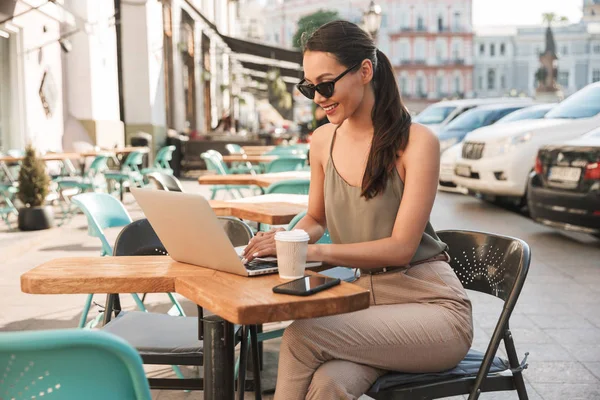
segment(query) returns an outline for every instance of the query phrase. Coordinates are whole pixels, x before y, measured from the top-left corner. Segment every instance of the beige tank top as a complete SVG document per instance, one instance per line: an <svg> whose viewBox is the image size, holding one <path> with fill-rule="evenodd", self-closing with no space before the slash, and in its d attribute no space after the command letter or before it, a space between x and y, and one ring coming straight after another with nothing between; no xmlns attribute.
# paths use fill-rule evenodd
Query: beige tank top
<svg viewBox="0 0 600 400"><path fill-rule="evenodd" d="M389 177L385 190L374 198L368 200L361 196L361 187L351 186L340 176L335 166L332 155L336 132L334 132L331 144L330 154L325 173L324 192L327 226L333 243L344 244L372 241L392 236L392 232L403 194L404 185L397 171ZM419 245L411 263L428 259L441 253L447 249L447 245L439 239L429 221L424 231Z"/></svg>

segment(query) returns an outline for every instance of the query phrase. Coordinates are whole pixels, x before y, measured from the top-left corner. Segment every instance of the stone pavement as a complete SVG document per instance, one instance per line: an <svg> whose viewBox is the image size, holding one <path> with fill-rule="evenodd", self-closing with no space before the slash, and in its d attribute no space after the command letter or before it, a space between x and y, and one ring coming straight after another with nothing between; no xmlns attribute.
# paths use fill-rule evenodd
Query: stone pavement
<svg viewBox="0 0 600 400"><path fill-rule="evenodd" d="M532 249L533 260L527 281L511 320L517 351L520 357L528 350L530 367L524 372L530 399L559 400L581 399L586 400L600 399L600 242L584 235L564 234L536 224L522 216L466 196L439 192L432 216L432 223L436 229L470 229L494 232L518 237L528 242ZM78 214L66 225L52 230L37 232L8 232L4 224L0 225L0 299L2 303L0 314L0 331L66 328L76 327L85 295L30 295L20 292L19 279L20 275L38 264L57 257L94 256L100 253L100 244L97 238L88 237L85 218ZM483 351L493 331L497 316L501 309L500 301L470 292L474 305L475 327L475 347ZM265 387L275 387L278 340L272 340L265 345L266 367L263 378ZM203 398L200 392L186 393L179 391L153 391L153 399L167 400ZM170 303L164 294L152 294L146 298L151 309L166 312ZM130 194L125 197L126 206L135 220L143 216ZM482 394L481 399L517 399L516 393ZM208 190L189 180L183 184L188 191L207 194ZM170 368L147 368L151 376L172 376ZM181 297L184 307L190 316L195 314L195 306ZM110 229L107 234L113 241L120 229ZM132 307L133 303L128 296L123 296L125 307ZM104 295L98 295L93 299L101 305L104 301ZM90 317L96 316L99 308L95 307L90 313ZM194 370L184 369L185 374L193 374ZM253 398L252 393L247 393L247 398Z"/></svg>

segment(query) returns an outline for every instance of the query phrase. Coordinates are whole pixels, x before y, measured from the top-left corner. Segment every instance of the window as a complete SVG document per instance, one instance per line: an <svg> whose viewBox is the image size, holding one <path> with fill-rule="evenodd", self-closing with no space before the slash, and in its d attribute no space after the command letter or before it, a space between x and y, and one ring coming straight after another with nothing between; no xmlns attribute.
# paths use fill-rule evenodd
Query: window
<svg viewBox="0 0 600 400"><path fill-rule="evenodd" d="M575 119L592 117L600 113L600 87L589 86L570 96L546 114L545 118L558 118Z"/></svg>
<svg viewBox="0 0 600 400"><path fill-rule="evenodd" d="M416 87L417 93L416 93L419 97L423 97L425 96L424 83L423 78L424 77L421 76L417 77L417 89Z"/></svg>
<svg viewBox="0 0 600 400"><path fill-rule="evenodd" d="M600 54L600 43L598 43L593 45L593 53L596 54Z"/></svg>
<svg viewBox="0 0 600 400"><path fill-rule="evenodd" d="M491 43L493 44L490 44L490 55L491 57L495 56L495 44Z"/></svg>
<svg viewBox="0 0 600 400"><path fill-rule="evenodd" d="M409 44L405 42L402 42L400 45L400 56L401 60L409 60L410 58Z"/></svg>
<svg viewBox="0 0 600 400"><path fill-rule="evenodd" d="M457 11L457 12L454 13L454 30L457 31L461 31L461 13Z"/></svg>
<svg viewBox="0 0 600 400"><path fill-rule="evenodd" d="M425 59L425 44L423 40L417 40L415 46L415 56L417 61L424 61Z"/></svg>
<svg viewBox="0 0 600 400"><path fill-rule="evenodd" d="M485 46L484 44L480 44L479 51L480 55L484 55L485 53Z"/></svg>
<svg viewBox="0 0 600 400"><path fill-rule="evenodd" d="M487 79L488 83L487 85L488 90L494 90L495 88L495 82L496 78L495 71L494 69L489 69L488 72Z"/></svg>
<svg viewBox="0 0 600 400"><path fill-rule="evenodd" d="M505 89L506 87L506 79L505 75L501 75L500 80L500 87L501 89Z"/></svg>
<svg viewBox="0 0 600 400"><path fill-rule="evenodd" d="M409 90L408 85L408 81L406 77L405 76L401 76L400 79L400 87L401 93L406 94L408 94Z"/></svg>
<svg viewBox="0 0 600 400"><path fill-rule="evenodd" d="M381 24L381 28L387 28L387 14L385 13L383 14L382 15Z"/></svg>
<svg viewBox="0 0 600 400"><path fill-rule="evenodd" d="M443 93L443 77L439 76L436 79L436 89L439 96L440 94L440 97Z"/></svg>
<svg viewBox="0 0 600 400"><path fill-rule="evenodd" d="M569 72L567 71L559 71L558 74L558 82L561 86L566 87L570 86L569 85Z"/></svg>
<svg viewBox="0 0 600 400"><path fill-rule="evenodd" d="M563 45L561 48L561 54L563 55L567 55L568 53L568 47L567 45Z"/></svg>
<svg viewBox="0 0 600 400"><path fill-rule="evenodd" d="M457 107L451 106L445 106L433 105L428 107L419 114L414 118L414 122L425 124L438 124L443 122Z"/></svg>
<svg viewBox="0 0 600 400"><path fill-rule="evenodd" d="M454 60L459 60L461 59L460 52L460 48L459 43L456 43L456 41L453 45L452 56Z"/></svg>
<svg viewBox="0 0 600 400"><path fill-rule="evenodd" d="M419 31L423 31L425 30L424 21L423 17L419 15L417 19L417 30Z"/></svg>
<svg viewBox="0 0 600 400"><path fill-rule="evenodd" d="M444 30L443 23L443 19L442 17L438 17L438 31L441 32Z"/></svg>
<svg viewBox="0 0 600 400"><path fill-rule="evenodd" d="M504 56L506 51L505 45L506 44L502 43L500 45L500 55L503 56Z"/></svg>
<svg viewBox="0 0 600 400"><path fill-rule="evenodd" d="M478 79L478 86L479 90L483 90L483 76L479 76Z"/></svg>
<svg viewBox="0 0 600 400"><path fill-rule="evenodd" d="M461 92L460 77L456 76L454 80L454 91L455 93L459 93Z"/></svg>
<svg viewBox="0 0 600 400"><path fill-rule="evenodd" d="M600 69L594 69L592 72L592 82L599 82L600 80Z"/></svg>

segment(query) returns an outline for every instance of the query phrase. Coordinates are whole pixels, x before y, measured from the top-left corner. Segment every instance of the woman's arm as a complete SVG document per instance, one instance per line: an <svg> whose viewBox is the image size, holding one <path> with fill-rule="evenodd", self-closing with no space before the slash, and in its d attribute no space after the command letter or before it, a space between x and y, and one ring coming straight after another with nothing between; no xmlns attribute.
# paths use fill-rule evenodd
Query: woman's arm
<svg viewBox="0 0 600 400"><path fill-rule="evenodd" d="M309 245L308 261L322 261L328 264L360 268L378 268L386 266L400 266L408 264L414 255L420 242L432 209L438 185L440 152L438 139L429 129L417 124L412 124L410 131L409 143L398 162L397 166L405 170L404 190L391 237L368 242L349 244ZM357 224L357 230L361 225Z"/></svg>
<svg viewBox="0 0 600 400"><path fill-rule="evenodd" d="M296 224L295 229L303 229L310 235L310 243L316 243L323 235L326 228L324 198L324 171L329 155L330 142L335 126L328 124L317 129L312 135L310 157L311 175L310 180L309 201L307 214ZM262 257L276 254L274 236L275 232L283 229L276 229L269 232L259 232L250 242L246 248L244 254L244 258L249 261L256 257Z"/></svg>

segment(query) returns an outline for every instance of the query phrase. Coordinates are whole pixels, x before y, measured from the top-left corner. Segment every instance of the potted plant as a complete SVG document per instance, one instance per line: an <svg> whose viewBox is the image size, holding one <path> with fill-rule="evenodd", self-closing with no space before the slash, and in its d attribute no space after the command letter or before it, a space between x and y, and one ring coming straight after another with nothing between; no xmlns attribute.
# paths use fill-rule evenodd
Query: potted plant
<svg viewBox="0 0 600 400"><path fill-rule="evenodd" d="M26 149L26 153L20 169L18 179L19 185L18 198L24 206L19 210L18 223L19 229L26 231L46 229L51 228L54 224L54 218L52 206L44 206L45 200L48 193L49 180L43 161L37 158L35 150L32 145L28 145Z"/></svg>

